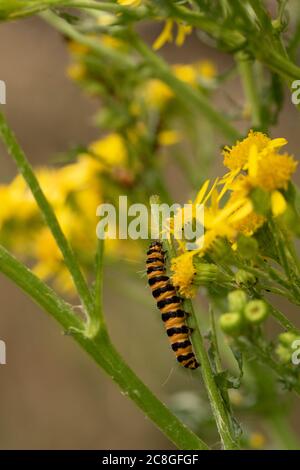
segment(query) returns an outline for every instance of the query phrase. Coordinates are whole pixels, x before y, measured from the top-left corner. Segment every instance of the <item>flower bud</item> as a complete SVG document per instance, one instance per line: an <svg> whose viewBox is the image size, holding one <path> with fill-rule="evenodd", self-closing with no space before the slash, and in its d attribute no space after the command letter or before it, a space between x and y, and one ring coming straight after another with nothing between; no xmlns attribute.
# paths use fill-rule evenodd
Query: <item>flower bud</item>
<svg viewBox="0 0 300 470"><path fill-rule="evenodd" d="M238 286L245 287L250 287L255 285L257 281L256 277L252 274L246 271L242 270L238 270L235 275L235 279Z"/></svg>
<svg viewBox="0 0 300 470"><path fill-rule="evenodd" d="M286 347L291 347L292 343L299 338L295 333L291 332L285 332L283 333L282 333L278 336L279 342L282 345Z"/></svg>
<svg viewBox="0 0 300 470"><path fill-rule="evenodd" d="M291 360L291 351L287 348L281 344L279 344L276 349L275 351L277 356L279 360L282 364L288 364Z"/></svg>
<svg viewBox="0 0 300 470"><path fill-rule="evenodd" d="M238 252L241 257L245 259L251 259L256 256L258 249L258 245L257 241L253 238L251 237L247 237L243 235L240 235L237 241L237 246Z"/></svg>
<svg viewBox="0 0 300 470"><path fill-rule="evenodd" d="M281 33L285 28L286 24L282 22L279 18L275 18L277 19L272 20L272 24L273 28L276 33Z"/></svg>
<svg viewBox="0 0 300 470"><path fill-rule="evenodd" d="M199 285L205 285L210 284L213 282L217 281L217 280L221 274L219 271L219 269L215 264L199 262L198 262L196 258L194 261L194 265L196 273L194 279L194 284Z"/></svg>
<svg viewBox="0 0 300 470"><path fill-rule="evenodd" d="M226 313L221 315L219 321L222 331L228 334L233 336L238 335L241 329L242 323L242 317L240 313L236 312L229 312L231 313Z"/></svg>
<svg viewBox="0 0 300 470"><path fill-rule="evenodd" d="M263 322L266 318L268 315L268 308L266 303L262 300L253 300L249 302L248 303L244 310L244 315L247 321L254 324L259 324Z"/></svg>
<svg viewBox="0 0 300 470"><path fill-rule="evenodd" d="M247 303L247 297L246 293L242 290L237 290L230 292L228 295L228 300L229 308L231 311L242 312Z"/></svg>

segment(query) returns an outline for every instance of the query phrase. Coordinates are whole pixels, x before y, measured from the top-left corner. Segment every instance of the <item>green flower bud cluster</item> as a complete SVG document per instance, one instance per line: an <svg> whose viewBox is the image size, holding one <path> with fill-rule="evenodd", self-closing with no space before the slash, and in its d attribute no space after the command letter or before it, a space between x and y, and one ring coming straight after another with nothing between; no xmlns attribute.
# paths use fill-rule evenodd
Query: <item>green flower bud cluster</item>
<svg viewBox="0 0 300 470"><path fill-rule="evenodd" d="M193 282L197 285L208 285L212 283L217 281L219 276L219 270L217 266L215 264L199 262L195 260L194 264L196 272Z"/></svg>
<svg viewBox="0 0 300 470"><path fill-rule="evenodd" d="M292 357L294 350L292 346L295 340L300 340L300 339L299 335L294 334L296 333L290 332L283 332L285 333L281 333L278 337L278 344L275 351L277 356L279 360L282 364L286 364L291 363Z"/></svg>
<svg viewBox="0 0 300 470"><path fill-rule="evenodd" d="M235 280L238 286L241 287L248 288L254 286L257 282L257 278L252 274L244 270L238 270L235 275Z"/></svg>
<svg viewBox="0 0 300 470"><path fill-rule="evenodd" d="M262 300L258 299L252 300L248 300L247 294L241 289L230 292L228 295L228 302L229 312L221 315L220 322L221 329L226 333L233 336L237 336L243 332L249 325L259 325L268 317L268 305Z"/></svg>

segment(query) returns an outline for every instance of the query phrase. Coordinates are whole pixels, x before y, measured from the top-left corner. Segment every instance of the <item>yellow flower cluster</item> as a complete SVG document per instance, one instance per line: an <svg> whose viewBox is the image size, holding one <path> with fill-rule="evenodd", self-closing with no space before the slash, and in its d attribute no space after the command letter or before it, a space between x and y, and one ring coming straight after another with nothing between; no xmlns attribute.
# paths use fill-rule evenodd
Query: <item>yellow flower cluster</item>
<svg viewBox="0 0 300 470"><path fill-rule="evenodd" d="M109 184L103 185L103 177L108 174L117 182L119 178L123 184L127 168L127 151L123 140L118 134L112 133L92 143L89 147L87 153L80 154L76 162L57 168L36 168L36 174L42 189L53 207L59 222L65 234L83 267L87 269L91 268L96 248L96 227L97 223L96 210L104 198L114 198L114 188L109 195ZM72 285L70 276L64 265L61 254L49 229L44 225L40 212L30 191L21 176L17 176L9 185L0 185L0 194L2 203L0 207L0 241L22 257L32 260L35 273L44 279L53 278L55 285L61 290L71 291ZM107 240L106 247L107 256L115 258L138 259L140 255L139 247L136 243L128 241ZM109 179L105 178L106 184Z"/></svg>
<svg viewBox="0 0 300 470"><path fill-rule="evenodd" d="M195 269L193 265L193 260L194 252L187 252L173 259L171 265L171 269L173 273L172 279L175 286L177 286L180 294L186 298L191 298L195 296L197 288L193 283L195 273Z"/></svg>
<svg viewBox="0 0 300 470"><path fill-rule="evenodd" d="M219 238L225 238L232 244L232 249L236 250L236 240L239 234L250 237L261 227L270 216L276 217L284 213L288 205L284 194L292 175L296 171L297 163L291 155L279 153L280 148L288 142L284 139L271 139L262 133L250 131L247 137L242 141L237 143L232 148L226 147L223 152L224 164L230 171L220 179L216 179L211 186L209 179L203 184L193 204L204 204L204 235L198 242L201 247L193 251L186 251L186 244L181 240L177 240L183 253L173 260L172 267L174 284L184 296L189 297L194 295L196 291L193 283L194 275L193 256L203 256L214 248L214 242ZM256 189L263 192L269 202L270 210L259 210L259 201L253 204L253 195Z"/></svg>
<svg viewBox="0 0 300 470"><path fill-rule="evenodd" d="M208 84L213 82L217 74L217 69L213 62L207 60L203 60L190 64L176 64L172 66L172 70L175 76L179 79L191 86L194 87ZM149 105L160 109L168 103L174 96L174 94L170 87L163 82L157 79L150 79L143 87L143 92L146 103Z"/></svg>

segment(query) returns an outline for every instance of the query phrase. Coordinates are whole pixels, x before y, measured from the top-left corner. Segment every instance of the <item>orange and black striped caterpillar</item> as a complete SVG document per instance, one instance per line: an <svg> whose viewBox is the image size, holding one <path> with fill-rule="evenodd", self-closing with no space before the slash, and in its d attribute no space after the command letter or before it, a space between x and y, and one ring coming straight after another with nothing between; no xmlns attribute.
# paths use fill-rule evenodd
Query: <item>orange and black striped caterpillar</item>
<svg viewBox="0 0 300 470"><path fill-rule="evenodd" d="M196 369L199 365L195 357L189 337L190 329L186 324L186 313L183 309L182 300L178 296L172 283L166 274L165 261L165 254L161 242L157 241L151 244L147 253L147 262L146 260L148 281L151 288L153 297L156 299L157 305L161 313L163 322L165 323L166 330L172 348L175 353L178 362L186 368L192 369Z"/></svg>

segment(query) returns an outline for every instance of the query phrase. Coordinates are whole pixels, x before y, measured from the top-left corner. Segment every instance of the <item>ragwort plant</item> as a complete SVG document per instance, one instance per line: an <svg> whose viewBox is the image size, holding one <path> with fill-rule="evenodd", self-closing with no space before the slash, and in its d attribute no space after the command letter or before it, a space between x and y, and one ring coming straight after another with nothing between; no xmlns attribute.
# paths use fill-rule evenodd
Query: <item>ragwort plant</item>
<svg viewBox="0 0 300 470"><path fill-rule="evenodd" d="M284 104L284 94L300 76L300 69L296 63L300 34L300 9L297 2L249 0L245 1L213 1L123 0L102 2L85 0L3 1L0 5L0 21L18 20L31 15L38 15L61 34L71 57L67 73L83 90L101 102L95 121L99 129L99 140L66 152L64 165L53 168L32 168L4 116L0 113L0 135L20 173L10 184L1 186L1 225L0 270L56 320L160 430L180 449L210 449L202 439L212 422L218 433L221 449L260 448L265 447L265 436L244 426L240 418L249 415L258 417L269 439L285 449L298 448L298 443L289 425L287 399L291 392L300 394L299 370L291 361L294 343L300 332L286 313L275 306L278 295L296 306L300 306L300 262L294 242L300 236L299 191L292 178L297 169L297 160L283 150L286 138L269 136ZM203 247L190 250L186 240L178 239L169 224L169 239L163 242L168 255L169 273L187 311L193 346L200 368L195 374L202 377L211 408L211 416L199 417L199 410L179 401L169 410L134 373L117 351L109 336L102 305L104 242L96 238L96 208L103 201L117 202L119 195L127 195L130 202L148 203L154 193L161 202L172 203L174 196L167 183L166 172L171 158L186 180L195 205L203 204L205 208ZM191 35L232 57L232 66L221 74L216 64L202 57L193 63L168 65L159 52L167 42L178 48L188 43ZM141 260L147 248L143 241L106 239L105 257L118 265L122 259ZM230 99L226 111L213 104L214 93L237 76L242 84L245 102L242 108ZM144 21L159 23L161 31L149 46L139 34ZM212 162L219 149L222 143L223 174L212 179ZM63 295L80 297L84 318L76 314ZM279 324L283 332L269 340L266 327L266 318ZM195 306L199 292L207 297L209 314L202 314ZM243 131L234 124L236 120L243 121ZM45 281L50 281L61 294L56 293ZM24 265L26 259L31 262L31 270ZM174 217L182 216L183 208Z"/></svg>

